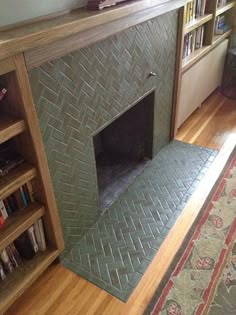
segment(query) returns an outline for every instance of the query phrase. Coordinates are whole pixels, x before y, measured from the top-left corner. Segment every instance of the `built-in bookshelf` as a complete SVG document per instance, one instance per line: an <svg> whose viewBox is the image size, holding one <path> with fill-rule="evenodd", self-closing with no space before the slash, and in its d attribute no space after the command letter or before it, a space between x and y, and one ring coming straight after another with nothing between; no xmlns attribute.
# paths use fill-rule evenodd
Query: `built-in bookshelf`
<svg viewBox="0 0 236 315"><path fill-rule="evenodd" d="M173 129L173 136L176 134L177 130L181 125L197 107L200 107L203 100L203 94L206 98L206 89L200 81L210 77L212 78L217 75L219 79L211 79L211 83L206 81L209 86L209 90L217 87L222 72L224 60L227 48L227 45L220 46L226 39L230 38L233 28L233 23L235 8L235 1L229 0L187 0L186 5L179 11L179 35L178 39L179 53L177 57L177 70L176 74L177 78L177 84L175 103L175 125ZM213 54L218 61L212 60L214 65L212 68L207 55ZM210 69L205 69L206 65L211 68L210 74L203 76L208 73ZM214 53L218 48L218 55ZM213 73L217 67L219 68L213 75ZM190 102L195 104L191 106ZM202 97L198 96L202 93ZM202 78L198 81L197 78ZM225 51L222 50L224 46Z"/></svg>
<svg viewBox="0 0 236 315"><path fill-rule="evenodd" d="M3 152L0 157L0 285L0 315L4 313L11 305L38 277L59 255L62 251L64 246L59 217L43 145L29 85L28 78L23 55L19 55L0 61L0 153ZM8 150L11 154L5 165L3 156L8 154ZM30 256L22 252L30 249ZM27 239L27 244L23 242Z"/></svg>
<svg viewBox="0 0 236 315"><path fill-rule="evenodd" d="M181 72L184 72L213 48L215 44L219 42L230 35L232 31L232 23L233 9L235 6L235 1L219 0L194 0L192 1L188 1L184 9L182 26L183 24L183 31L182 62ZM216 33L217 20L224 18L221 26L220 32ZM195 41L198 37L198 42ZM223 34L217 34L221 32Z"/></svg>

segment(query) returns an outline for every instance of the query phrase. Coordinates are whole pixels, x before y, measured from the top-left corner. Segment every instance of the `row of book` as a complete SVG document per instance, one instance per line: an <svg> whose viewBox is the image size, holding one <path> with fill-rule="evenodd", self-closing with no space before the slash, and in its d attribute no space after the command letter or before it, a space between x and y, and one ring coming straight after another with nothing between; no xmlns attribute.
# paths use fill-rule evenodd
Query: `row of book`
<svg viewBox="0 0 236 315"><path fill-rule="evenodd" d="M13 193L3 200L0 200L0 229L4 226L5 222L10 215L25 208L26 207L32 202L34 201L33 196L32 186L30 182L26 183L28 184L25 184Z"/></svg>
<svg viewBox="0 0 236 315"><path fill-rule="evenodd" d="M204 16L205 12L206 4L206 0L194 0L192 1L191 1L186 4L185 15L184 19L186 24L190 23L193 20L201 16Z"/></svg>
<svg viewBox="0 0 236 315"><path fill-rule="evenodd" d="M225 24L225 16L223 15L221 15L216 17L215 26L215 35L221 35L225 33L225 32L229 30L229 25Z"/></svg>
<svg viewBox="0 0 236 315"><path fill-rule="evenodd" d="M43 251L46 249L46 245L42 219L40 219L25 232L19 236L16 240L4 249L0 254L0 279L5 280L8 274L10 274L21 264L24 259L29 260L33 258L38 251Z"/></svg>
<svg viewBox="0 0 236 315"><path fill-rule="evenodd" d="M183 54L183 58L187 57L188 56L196 50L202 47L203 46L204 30L204 26L200 26L200 27L196 29L191 32L187 33L184 38Z"/></svg>
<svg viewBox="0 0 236 315"><path fill-rule="evenodd" d="M226 0L218 0L217 3L217 7L221 7L227 4L228 1Z"/></svg>

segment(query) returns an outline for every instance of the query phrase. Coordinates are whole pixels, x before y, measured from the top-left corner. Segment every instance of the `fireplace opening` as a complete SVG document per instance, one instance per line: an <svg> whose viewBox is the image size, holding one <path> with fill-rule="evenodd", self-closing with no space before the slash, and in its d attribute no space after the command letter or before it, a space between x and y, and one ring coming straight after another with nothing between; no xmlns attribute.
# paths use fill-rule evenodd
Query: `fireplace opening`
<svg viewBox="0 0 236 315"><path fill-rule="evenodd" d="M127 187L143 169L148 161L152 158L153 131L154 101L154 91L144 98L100 132L93 137L95 156L96 162L97 178L99 197L99 208L104 209L110 206L115 200Z"/></svg>

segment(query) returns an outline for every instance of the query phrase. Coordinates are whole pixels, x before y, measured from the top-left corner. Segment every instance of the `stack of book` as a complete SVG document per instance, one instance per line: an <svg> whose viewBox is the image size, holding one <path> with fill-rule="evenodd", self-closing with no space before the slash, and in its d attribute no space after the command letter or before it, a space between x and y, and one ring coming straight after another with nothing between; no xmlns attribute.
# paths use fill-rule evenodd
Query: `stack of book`
<svg viewBox="0 0 236 315"><path fill-rule="evenodd" d="M223 15L221 15L216 17L215 28L215 35L221 35L225 33L225 32L229 30L229 26L225 24L225 16Z"/></svg>
<svg viewBox="0 0 236 315"><path fill-rule="evenodd" d="M196 18L201 17L199 16L204 16L205 12L206 4L206 0L195 0L188 2L186 6L185 15L185 23L187 24L194 20Z"/></svg>
<svg viewBox="0 0 236 315"><path fill-rule="evenodd" d="M38 221L25 232L19 236L16 240L4 249L0 254L0 279L5 280L8 274L11 274L14 270L14 269L18 267L24 259L29 260L33 258L38 251L43 251L46 249L46 245L43 227L42 220L43 219L39 219Z"/></svg>
<svg viewBox="0 0 236 315"><path fill-rule="evenodd" d="M227 0L218 0L217 3L217 7L221 7L227 4Z"/></svg>
<svg viewBox="0 0 236 315"><path fill-rule="evenodd" d="M191 32L187 33L184 38L183 53L183 58L187 57L188 56L194 51L202 47L203 46L204 30L204 26L200 26L200 27L196 29Z"/></svg>

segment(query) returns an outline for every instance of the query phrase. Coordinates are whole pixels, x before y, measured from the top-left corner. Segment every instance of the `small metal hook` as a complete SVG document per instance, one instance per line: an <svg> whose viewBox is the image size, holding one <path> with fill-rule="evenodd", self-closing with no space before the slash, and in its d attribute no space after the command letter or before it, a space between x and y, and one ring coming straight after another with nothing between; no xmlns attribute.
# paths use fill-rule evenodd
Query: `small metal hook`
<svg viewBox="0 0 236 315"><path fill-rule="evenodd" d="M153 76L157 76L157 74L156 73L151 71L150 73L149 71L149 77Z"/></svg>

